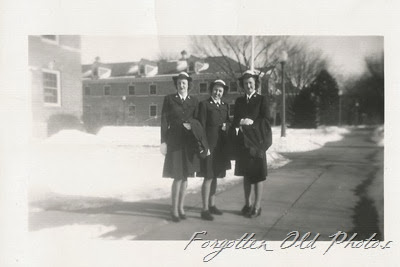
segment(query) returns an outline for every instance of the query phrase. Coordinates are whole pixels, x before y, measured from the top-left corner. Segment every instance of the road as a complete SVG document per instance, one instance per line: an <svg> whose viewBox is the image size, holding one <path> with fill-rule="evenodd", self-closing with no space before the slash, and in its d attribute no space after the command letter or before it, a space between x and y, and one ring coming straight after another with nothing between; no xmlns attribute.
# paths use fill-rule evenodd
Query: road
<svg viewBox="0 0 400 267"><path fill-rule="evenodd" d="M373 128L364 129L355 129L341 141L329 143L320 149L303 153L285 153L291 162L282 168L271 170L265 183L261 216L254 219L245 218L239 214L243 204L243 190L241 184L233 185L218 194L217 205L225 213L211 222L200 219L201 197L199 193L188 195L186 201L188 219L179 223L169 221L170 200L166 199L138 202L123 202L110 199L85 199L83 201L97 203L90 208L79 208L79 204L73 209L63 210L59 204L66 201L78 203L83 200L60 196L45 204L45 209L39 212L29 212L29 227L30 231L72 224L80 224L84 225L97 224L113 226L114 230L104 233L100 238L143 240L189 240L194 232L207 231L206 239L237 239L245 233L255 233L257 239L280 241L284 239L288 233L295 230L304 233L320 234L319 241L330 240L329 236L339 231L358 234L355 240L365 239L376 233L375 239L383 240L383 148L369 141Z"/></svg>

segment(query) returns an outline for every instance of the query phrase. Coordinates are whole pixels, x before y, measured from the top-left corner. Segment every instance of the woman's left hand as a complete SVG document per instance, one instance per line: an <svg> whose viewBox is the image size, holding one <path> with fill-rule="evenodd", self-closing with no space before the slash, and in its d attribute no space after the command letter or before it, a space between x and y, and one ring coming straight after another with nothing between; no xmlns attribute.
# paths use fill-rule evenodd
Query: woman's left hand
<svg viewBox="0 0 400 267"><path fill-rule="evenodd" d="M191 124L187 122L186 122L184 124L183 122L183 126L188 130L191 130Z"/></svg>

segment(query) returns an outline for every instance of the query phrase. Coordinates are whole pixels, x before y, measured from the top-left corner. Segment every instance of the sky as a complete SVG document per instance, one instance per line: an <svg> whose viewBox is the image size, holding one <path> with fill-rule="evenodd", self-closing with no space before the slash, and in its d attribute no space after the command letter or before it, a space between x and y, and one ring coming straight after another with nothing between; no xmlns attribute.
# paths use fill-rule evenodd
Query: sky
<svg viewBox="0 0 400 267"><path fill-rule="evenodd" d="M151 59L156 59L160 54L169 55L174 54L179 55L180 51L185 50L190 54L190 36L137 36L82 36L82 64L91 64L96 56L100 56L102 62L110 63L113 62L122 62L137 61L142 58ZM321 50L330 60L331 64L330 69L337 74L344 76L349 76L359 74L364 70L364 60L365 56L381 52L384 48L383 37L379 36L297 36L293 38L303 39L310 47Z"/></svg>

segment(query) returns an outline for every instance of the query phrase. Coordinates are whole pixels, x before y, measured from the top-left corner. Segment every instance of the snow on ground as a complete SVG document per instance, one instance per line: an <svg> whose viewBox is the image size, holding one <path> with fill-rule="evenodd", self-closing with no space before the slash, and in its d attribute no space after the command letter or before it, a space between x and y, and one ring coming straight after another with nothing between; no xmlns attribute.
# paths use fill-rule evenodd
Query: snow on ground
<svg viewBox="0 0 400 267"><path fill-rule="evenodd" d="M30 152L30 177L29 196L30 202L43 201L57 194L91 198L113 198L124 201L135 201L168 197L170 196L171 179L161 177L164 158L159 151L159 143L160 127L111 127L102 128L97 135L93 135L73 130L62 131L39 143L32 144ZM324 127L316 129L287 129L287 137L280 138L280 127L273 127L273 144L267 153L268 167L277 169L290 161L279 153L284 152L303 152L317 149L329 142L339 140L349 131L345 128L333 127ZM237 182L242 178L234 176L232 168L224 179L219 179L219 190L223 190L227 186ZM188 184L188 192L196 192L200 190L203 178L191 178Z"/></svg>
<svg viewBox="0 0 400 267"><path fill-rule="evenodd" d="M371 138L371 140L377 144L379 146L384 146L384 126L382 125L375 129Z"/></svg>
<svg viewBox="0 0 400 267"><path fill-rule="evenodd" d="M54 244L71 241L75 242L79 240L95 239L104 234L116 230L115 226L106 226L99 224L91 225L87 225L71 224L73 225L68 225L50 228L44 229L39 231L35 231L30 234L30 237L34 239L39 238L44 241Z"/></svg>

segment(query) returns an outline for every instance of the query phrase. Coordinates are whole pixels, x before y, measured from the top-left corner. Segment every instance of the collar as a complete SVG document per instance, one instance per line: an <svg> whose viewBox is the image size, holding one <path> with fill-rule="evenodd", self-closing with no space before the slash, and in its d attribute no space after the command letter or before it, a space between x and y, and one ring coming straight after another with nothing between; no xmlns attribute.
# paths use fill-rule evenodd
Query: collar
<svg viewBox="0 0 400 267"><path fill-rule="evenodd" d="M246 94L247 99L249 99L253 97L255 95L256 91L255 89L253 92L254 93L252 93L249 95Z"/></svg>
<svg viewBox="0 0 400 267"><path fill-rule="evenodd" d="M216 104L217 104L221 105L222 103L222 101L220 100L218 101L211 96L212 101Z"/></svg>
<svg viewBox="0 0 400 267"><path fill-rule="evenodd" d="M183 100L190 99L190 96L189 95L185 96L187 97L185 98L178 93L175 95L176 98L185 99Z"/></svg>

